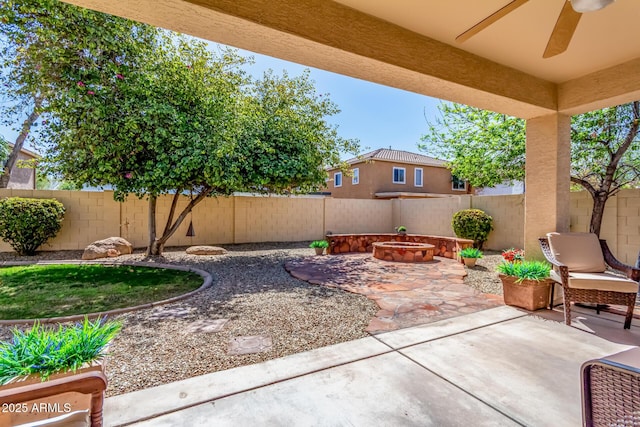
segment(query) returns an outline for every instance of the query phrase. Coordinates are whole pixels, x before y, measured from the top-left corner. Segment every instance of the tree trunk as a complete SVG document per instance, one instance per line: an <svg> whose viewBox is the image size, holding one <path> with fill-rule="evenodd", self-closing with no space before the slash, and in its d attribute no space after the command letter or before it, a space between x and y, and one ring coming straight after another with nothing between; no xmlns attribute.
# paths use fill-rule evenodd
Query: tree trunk
<svg viewBox="0 0 640 427"><path fill-rule="evenodd" d="M149 195L149 199L148 220L148 225L149 243L147 249L146 256L159 256L162 252L162 248L158 241L156 237L156 213L157 197Z"/></svg>
<svg viewBox="0 0 640 427"><path fill-rule="evenodd" d="M593 204L594 202L590 224L590 232L594 233L598 236L600 236L602 222L604 211L605 206L608 199L608 196L606 192L601 192L593 197Z"/></svg>
<svg viewBox="0 0 640 427"><path fill-rule="evenodd" d="M17 161L18 156L24 145L24 143L29 133L31 127L36 121L40 115L39 109L41 105L41 100L36 97L34 109L24 122L21 131L16 140L13 149L8 158L1 175L0 176L0 188L7 188L9 183L11 173Z"/></svg>

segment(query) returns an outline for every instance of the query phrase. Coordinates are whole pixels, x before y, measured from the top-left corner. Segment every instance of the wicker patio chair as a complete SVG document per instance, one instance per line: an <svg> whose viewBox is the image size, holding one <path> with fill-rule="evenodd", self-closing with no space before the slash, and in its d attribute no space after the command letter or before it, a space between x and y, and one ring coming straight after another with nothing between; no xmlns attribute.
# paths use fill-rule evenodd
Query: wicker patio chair
<svg viewBox="0 0 640 427"><path fill-rule="evenodd" d="M585 362L582 366L581 373L582 385L583 425L589 427L611 426L620 427L635 427L640 425L640 348L634 348L629 350L602 358Z"/></svg>
<svg viewBox="0 0 640 427"><path fill-rule="evenodd" d="M571 303L577 303L614 304L627 306L624 328L630 329L640 278L640 270L626 265L617 260L610 251L605 240L599 240L594 233L548 233L546 237L539 239L543 254L552 265L551 278L562 286L563 291L565 323L571 325ZM607 265L618 272L623 273L626 278L606 271Z"/></svg>

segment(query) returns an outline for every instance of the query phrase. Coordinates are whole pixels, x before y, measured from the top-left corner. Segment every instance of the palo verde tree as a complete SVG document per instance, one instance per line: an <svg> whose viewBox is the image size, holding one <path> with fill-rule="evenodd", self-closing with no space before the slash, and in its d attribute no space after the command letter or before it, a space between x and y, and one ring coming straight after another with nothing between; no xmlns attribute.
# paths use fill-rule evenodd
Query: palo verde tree
<svg viewBox="0 0 640 427"><path fill-rule="evenodd" d="M297 78L275 77L269 73L259 82L250 82L240 67L247 61L230 49L214 55L203 43L166 33L156 41L154 53L138 61L136 69L120 68L117 63L99 70L83 68L74 70L66 88L50 105L57 120L47 128L46 139L52 145L47 157L50 170L76 185L112 186L117 200L124 200L130 192L149 201L149 255L160 255L166 243L193 208L206 197L232 194L236 191L284 193L311 190L325 183L325 161L337 163L340 150L355 151L356 144L338 137L335 128L326 124L325 117L338 112L334 104L317 94L307 74ZM156 199L163 194L172 194L172 203L162 233L156 230ZM179 197L184 194L191 195L189 203L181 211L177 211Z"/></svg>
<svg viewBox="0 0 640 427"><path fill-rule="evenodd" d="M6 188L12 168L16 165L18 155L29 135L37 134L38 124L48 110L50 98L56 96L64 86L70 69L98 69L111 66L117 62L119 67L132 66L132 62L141 57L141 52L152 48L157 29L147 25L81 8L55 0L0 0L0 90L2 122L7 126L12 126L18 133L14 146L0 174L0 188Z"/></svg>
<svg viewBox="0 0 640 427"><path fill-rule="evenodd" d="M524 179L525 169L525 122L520 119L463 105L442 103L439 107L442 117L434 123L428 123L429 131L422 138L421 149L435 155L448 159L453 174L468 181L475 186L492 186L505 182ZM603 109L571 117L571 182L587 191L593 199L593 208L589 230L599 235L606 201L621 189L640 184L640 142L638 136L640 120L640 103L636 102Z"/></svg>

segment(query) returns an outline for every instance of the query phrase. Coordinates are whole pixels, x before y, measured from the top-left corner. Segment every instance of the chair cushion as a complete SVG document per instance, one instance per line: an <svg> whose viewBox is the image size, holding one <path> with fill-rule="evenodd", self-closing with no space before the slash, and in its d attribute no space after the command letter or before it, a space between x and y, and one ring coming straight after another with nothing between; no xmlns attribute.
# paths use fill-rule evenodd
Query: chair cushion
<svg viewBox="0 0 640 427"><path fill-rule="evenodd" d="M639 286L637 282L623 277L607 273L590 273L570 272L569 277L569 287L577 289L589 289L607 291L612 291L626 293L637 293ZM553 280L560 283L561 279L560 275L556 272L552 270L549 274Z"/></svg>
<svg viewBox="0 0 640 427"><path fill-rule="evenodd" d="M557 260L567 266L570 272L586 272L601 273L605 271L606 267L598 237L592 233L547 233L551 250Z"/></svg>

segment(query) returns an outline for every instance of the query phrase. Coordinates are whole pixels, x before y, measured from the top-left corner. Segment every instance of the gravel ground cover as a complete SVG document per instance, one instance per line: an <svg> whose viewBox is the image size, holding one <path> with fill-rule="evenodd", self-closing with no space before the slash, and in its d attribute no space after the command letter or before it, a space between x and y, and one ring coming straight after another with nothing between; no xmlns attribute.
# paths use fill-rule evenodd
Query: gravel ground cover
<svg viewBox="0 0 640 427"><path fill-rule="evenodd" d="M377 310L376 304L363 296L310 284L292 277L282 268L285 261L314 254L306 242L291 244L227 245L228 254L220 256L201 256L187 255L182 248L169 248L158 262L173 264L189 264L210 272L214 277L214 286L188 299L172 304L117 316L124 324L122 332L112 343L111 354L107 360L107 372L110 383L106 395L111 396L212 372L263 361L367 336L365 329ZM227 355L229 339L241 336L265 336L271 338L273 345L271 350L261 353L241 355ZM206 319L229 319L221 332L210 333L189 330L194 323ZM62 251L58 252L45 252L29 259L34 261L45 259L79 259L82 251ZM0 339L9 339L11 327L0 327ZM143 252L120 257L130 260L144 260ZM24 259L11 254L2 253L0 261Z"/></svg>
<svg viewBox="0 0 640 427"><path fill-rule="evenodd" d="M212 273L215 282L212 287L190 298L176 303L117 316L124 324L123 330L113 342L107 364L107 372L110 383L106 395L111 396L154 386L203 374L259 362L367 336L365 329L378 309L376 304L365 297L340 290L313 285L290 276L282 267L286 261L312 255L314 250L308 248L308 242L296 243L226 245L229 254L219 256L201 256L187 255L182 248L168 248L157 262L182 265L192 265ZM501 285L494 268L502 259L499 252L486 252L473 269L467 269L468 275L464 282L486 293L502 294ZM262 353L239 355L228 355L229 340L241 336L264 336L272 339L272 349ZM82 251L40 252L28 260L80 259ZM190 330L197 322L209 319L228 319L222 330L214 333ZM26 260L12 253L0 253L0 261ZM146 258L140 250L133 254L120 257L129 260L142 260ZM11 327L0 327L0 339L9 339Z"/></svg>
<svg viewBox="0 0 640 427"><path fill-rule="evenodd" d="M483 251L483 258L477 259L475 267L471 268L465 268L468 274L465 278L464 283L475 288L484 293L502 295L502 284L496 271L497 265L504 261L500 251Z"/></svg>

